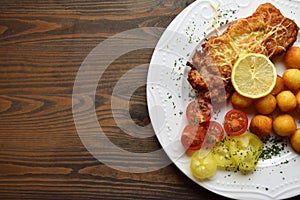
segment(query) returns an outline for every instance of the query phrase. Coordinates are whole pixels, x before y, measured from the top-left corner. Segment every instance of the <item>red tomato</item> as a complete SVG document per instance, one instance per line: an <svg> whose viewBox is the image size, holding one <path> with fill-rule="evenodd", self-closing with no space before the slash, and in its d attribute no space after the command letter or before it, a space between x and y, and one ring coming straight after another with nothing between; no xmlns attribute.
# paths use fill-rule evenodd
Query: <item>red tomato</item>
<svg viewBox="0 0 300 200"><path fill-rule="evenodd" d="M246 131L248 127L248 119L247 115L243 112L242 111L233 109L226 113L224 121L224 128L228 135L229 134L231 136L235 136L240 135Z"/></svg>
<svg viewBox="0 0 300 200"><path fill-rule="evenodd" d="M212 106L209 102L202 100L195 100L191 102L190 102L186 110L186 115L189 123L192 124L196 125L200 123L208 122L211 118L213 114L213 110Z"/></svg>
<svg viewBox="0 0 300 200"><path fill-rule="evenodd" d="M207 140L206 138L204 146L207 147L213 147L216 143L224 138L224 128L223 130L222 125L215 121L211 121L204 124L206 124L206 134Z"/></svg>
<svg viewBox="0 0 300 200"><path fill-rule="evenodd" d="M189 150L199 150L202 146L205 147L210 147L214 146L216 142L220 141L224 136L224 131L222 127L218 122L213 121L209 122L208 122L197 125L193 125L189 124L185 127L181 138L181 141L184 147ZM205 144L202 143L205 142Z"/></svg>
<svg viewBox="0 0 300 200"><path fill-rule="evenodd" d="M224 137L224 131L222 125L215 121L211 121L210 120L209 125L207 133L208 134L213 137L218 141L222 140Z"/></svg>
<svg viewBox="0 0 300 200"><path fill-rule="evenodd" d="M201 148L204 138L205 138L206 130L204 126L192 125L188 124L184 129L182 134L181 139L182 144L186 149L191 150L198 150Z"/></svg>

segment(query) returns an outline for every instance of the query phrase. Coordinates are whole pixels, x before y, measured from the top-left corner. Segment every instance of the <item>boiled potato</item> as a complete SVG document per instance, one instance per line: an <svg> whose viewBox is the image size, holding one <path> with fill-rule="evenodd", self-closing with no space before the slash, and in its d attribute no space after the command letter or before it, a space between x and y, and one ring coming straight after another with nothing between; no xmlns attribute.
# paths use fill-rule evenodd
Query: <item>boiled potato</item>
<svg viewBox="0 0 300 200"><path fill-rule="evenodd" d="M294 150L300 153L300 129L297 129L294 134L291 135L290 140L291 145Z"/></svg>
<svg viewBox="0 0 300 200"><path fill-rule="evenodd" d="M296 108L297 104L295 95L290 91L289 90L285 90L285 91L280 92L276 97L277 104L279 108L282 112L288 112L294 110Z"/></svg>
<svg viewBox="0 0 300 200"><path fill-rule="evenodd" d="M276 83L274 88L273 89L271 93L272 95L276 95L281 92L284 88L284 81L282 77L278 75L277 76Z"/></svg>
<svg viewBox="0 0 300 200"><path fill-rule="evenodd" d="M300 111L300 90L296 95L296 101L297 105L296 108L299 113Z"/></svg>
<svg viewBox="0 0 300 200"><path fill-rule="evenodd" d="M267 96L254 100L254 106L257 112L261 113L259 114L263 114L267 115L272 113L276 108L276 98L271 94L267 95Z"/></svg>
<svg viewBox="0 0 300 200"><path fill-rule="evenodd" d="M250 131L258 136L258 137L263 138L269 135L272 131L272 122L273 122L272 118L264 115L255 115L252 119L250 123L250 128L249 126Z"/></svg>
<svg viewBox="0 0 300 200"><path fill-rule="evenodd" d="M293 68L300 69L300 48L295 46L291 47L290 47L284 57L284 60L288 68Z"/></svg>
<svg viewBox="0 0 300 200"><path fill-rule="evenodd" d="M274 132L280 136L289 136L293 134L296 130L297 126L296 127L296 123L294 119L291 115L287 114L281 114L274 119L273 124L273 128Z"/></svg>
<svg viewBox="0 0 300 200"><path fill-rule="evenodd" d="M234 107L240 109L247 108L251 106L253 102L253 99L248 98L243 96L236 92L235 91L231 98L231 102L233 106Z"/></svg>
<svg viewBox="0 0 300 200"><path fill-rule="evenodd" d="M284 84L288 89L292 90L296 90L300 89L300 70L298 69L288 69L284 72L283 77Z"/></svg>

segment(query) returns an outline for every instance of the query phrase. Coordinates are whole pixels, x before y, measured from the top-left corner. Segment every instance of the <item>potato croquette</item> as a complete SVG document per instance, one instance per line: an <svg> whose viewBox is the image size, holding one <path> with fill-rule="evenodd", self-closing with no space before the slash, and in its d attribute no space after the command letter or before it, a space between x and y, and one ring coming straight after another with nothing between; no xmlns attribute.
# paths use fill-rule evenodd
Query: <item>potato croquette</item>
<svg viewBox="0 0 300 200"><path fill-rule="evenodd" d="M284 72L283 77L284 84L288 89L292 90L296 90L300 89L300 70L298 69L288 69Z"/></svg>
<svg viewBox="0 0 300 200"><path fill-rule="evenodd" d="M278 75L277 75L275 87L273 89L271 93L272 95L276 95L281 92L284 88L284 81L282 77Z"/></svg>
<svg viewBox="0 0 300 200"><path fill-rule="evenodd" d="M253 102L253 99L248 98L243 96L236 92L235 91L231 98L231 102L233 106L234 107L238 109L242 109L247 108L251 106Z"/></svg>
<svg viewBox="0 0 300 200"><path fill-rule="evenodd" d="M300 111L300 90L298 93L297 91L296 98L296 102L297 104L296 109L299 113Z"/></svg>
<svg viewBox="0 0 300 200"><path fill-rule="evenodd" d="M258 136L258 137L263 138L269 135L272 131L272 122L273 122L272 118L264 115L255 115L252 119L250 123L250 128L249 126L250 131Z"/></svg>
<svg viewBox="0 0 300 200"><path fill-rule="evenodd" d="M280 136L289 136L293 134L296 130L297 126L296 127L296 123L294 119L291 115L287 114L281 114L274 119L273 124L273 128L274 132Z"/></svg>
<svg viewBox="0 0 300 200"><path fill-rule="evenodd" d="M277 104L279 108L282 112L288 112L294 110L296 108L297 104L295 95L290 91L289 90L285 90L285 91L280 92L276 97Z"/></svg>
<svg viewBox="0 0 300 200"><path fill-rule="evenodd" d="M297 129L294 134L291 135L290 140L291 145L294 150L300 153L300 129Z"/></svg>
<svg viewBox="0 0 300 200"><path fill-rule="evenodd" d="M286 53L284 57L284 60L288 68L293 68L300 69L300 49L299 47L293 46L294 47L290 47Z"/></svg>
<svg viewBox="0 0 300 200"><path fill-rule="evenodd" d="M259 112L261 114L267 115L272 113L276 108L276 98L271 94L267 95L267 96L254 100L254 106L257 112Z"/></svg>

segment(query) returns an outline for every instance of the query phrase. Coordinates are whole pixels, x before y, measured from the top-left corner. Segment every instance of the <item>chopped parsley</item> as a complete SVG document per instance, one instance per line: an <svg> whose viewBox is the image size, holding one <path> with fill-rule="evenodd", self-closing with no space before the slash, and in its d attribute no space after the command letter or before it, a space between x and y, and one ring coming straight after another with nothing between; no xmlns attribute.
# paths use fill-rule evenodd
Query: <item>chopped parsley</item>
<svg viewBox="0 0 300 200"><path fill-rule="evenodd" d="M283 152L285 151L285 147L287 146L287 142L282 137L272 136L270 135L263 139L263 141L264 145L262 153L260 156L261 159L264 160L272 159L274 157L279 155Z"/></svg>

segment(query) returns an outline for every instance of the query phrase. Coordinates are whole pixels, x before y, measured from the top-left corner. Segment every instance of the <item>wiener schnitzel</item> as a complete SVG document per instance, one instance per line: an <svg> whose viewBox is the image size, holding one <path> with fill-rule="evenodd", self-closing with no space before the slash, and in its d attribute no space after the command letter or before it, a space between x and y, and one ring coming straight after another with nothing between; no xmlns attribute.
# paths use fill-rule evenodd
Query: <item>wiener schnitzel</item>
<svg viewBox="0 0 300 200"><path fill-rule="evenodd" d="M231 84L231 70L235 62L239 57L240 55L248 53L260 53L272 58L277 55L286 51L296 41L299 29L296 23L292 20L283 16L280 11L270 3L267 3L260 5L252 15L246 18L240 19L229 25L227 29L220 35L209 38L202 46L202 50L196 51L192 58L192 62L187 65L191 67L188 73L188 81L195 90L198 96L201 98L212 100L213 97L216 102L223 102L231 95L234 90Z"/></svg>

